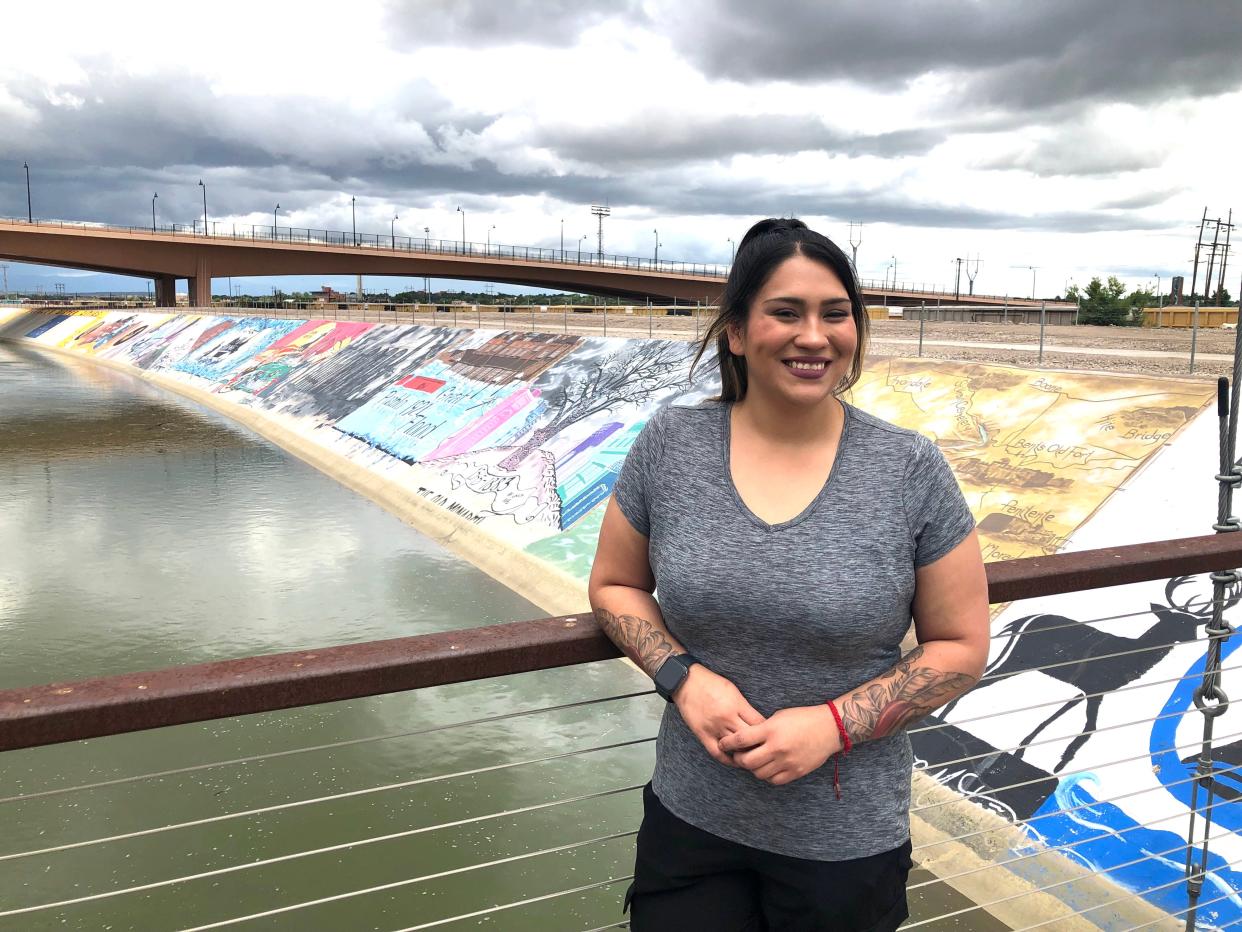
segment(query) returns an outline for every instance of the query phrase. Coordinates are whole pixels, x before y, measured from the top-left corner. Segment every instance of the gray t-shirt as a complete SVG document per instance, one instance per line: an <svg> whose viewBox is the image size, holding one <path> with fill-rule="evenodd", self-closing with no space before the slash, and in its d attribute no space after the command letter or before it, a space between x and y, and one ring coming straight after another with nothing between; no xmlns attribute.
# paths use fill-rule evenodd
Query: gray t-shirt
<svg viewBox="0 0 1242 932"><path fill-rule="evenodd" d="M900 657L899 644L909 627L916 569L951 551L974 527L974 519L941 452L929 439L845 405L846 417L835 463L823 489L800 516L772 526L751 513L734 489L729 466L731 404L708 401L694 407L664 407L648 421L629 452L614 491L619 508L636 530L649 538L649 556L663 618L670 632L710 669L730 679L765 717L784 708L822 704L889 670ZM683 820L723 838L783 855L829 861L863 857L896 848L907 839L912 752L905 733L862 743L840 760L841 801L834 798L832 761L793 783L777 787L711 759L671 703L662 716L652 788L666 808Z"/></svg>

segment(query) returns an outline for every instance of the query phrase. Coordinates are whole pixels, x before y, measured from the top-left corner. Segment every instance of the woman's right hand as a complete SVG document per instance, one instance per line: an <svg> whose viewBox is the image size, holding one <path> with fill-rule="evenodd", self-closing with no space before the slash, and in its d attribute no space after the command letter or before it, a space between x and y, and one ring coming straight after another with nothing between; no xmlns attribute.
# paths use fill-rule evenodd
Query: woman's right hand
<svg viewBox="0 0 1242 932"><path fill-rule="evenodd" d="M674 693L673 700L686 724L700 741L707 753L716 761L726 766L735 767L732 757L719 749L719 739L736 731L743 725L756 725L765 722L765 717L752 707L732 681L710 670L701 663L690 665L687 677Z"/></svg>

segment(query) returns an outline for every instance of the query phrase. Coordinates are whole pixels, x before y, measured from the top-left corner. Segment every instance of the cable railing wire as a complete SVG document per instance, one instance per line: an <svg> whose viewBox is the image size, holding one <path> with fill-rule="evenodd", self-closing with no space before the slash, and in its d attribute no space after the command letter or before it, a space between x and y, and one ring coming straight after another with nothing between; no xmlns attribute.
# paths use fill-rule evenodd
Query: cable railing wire
<svg viewBox="0 0 1242 932"><path fill-rule="evenodd" d="M579 755L623 748L653 742L655 738L649 737L571 751L558 754L493 765L355 790L304 800L298 800L192 820L174 824L63 844L30 851L0 855L0 862L44 855L161 834L166 832L266 814L405 788L501 771L527 765L571 758Z"/></svg>
<svg viewBox="0 0 1242 932"><path fill-rule="evenodd" d="M1011 865L1049 854L1063 853L1080 845L1107 838L1119 837L1129 832L1150 827L1159 823L1184 818L1186 814L1185 809L1181 809L1172 814L1115 830L1110 829L1097 835L1081 838L1064 844L1043 846L1039 850L1000 861L994 861L979 867L944 876L938 876L932 880L924 881L907 886L907 891L910 891L1001 867L1007 868ZM1218 805L1222 807L1242 801L1242 796ZM1033 840L1031 844L1040 844Z"/></svg>
<svg viewBox="0 0 1242 932"><path fill-rule="evenodd" d="M1065 700L1057 699L1024 706L987 713L968 718L949 721L939 721L935 724L908 729L907 733L911 735L938 731L950 727L958 727L992 718L1001 717L1051 706L1063 705ZM1145 689L1200 677L1199 673L1195 673L1153 681L1147 681L1134 685L1092 693L1083 693L1080 699L1088 699L1136 690ZM1242 665L1222 668L1222 672L1242 669Z"/></svg>
<svg viewBox="0 0 1242 932"><path fill-rule="evenodd" d="M521 807L488 814L361 839L211 870L83 896L54 902L4 910L0 910L0 918L78 905L216 877L312 856L346 850L398 839L505 818L611 796L642 789L644 784L634 785ZM441 875L428 875L407 882L436 878ZM619 835L635 834L636 830Z"/></svg>
<svg viewBox="0 0 1242 932"><path fill-rule="evenodd" d="M1041 894L1065 885L1081 882L1081 878L1072 877L1045 884L1023 892L980 903L905 925L902 929L911 929L993 907L1037 894ZM1097 867L1093 872L1094 876L1106 875L1122 869L1162 858L1166 855L1183 850L1187 846L1183 843L1158 852L1145 852L1143 857L1106 867ZM1217 839L1222 838L1232 833L1227 831L1213 837Z"/></svg>
<svg viewBox="0 0 1242 932"><path fill-rule="evenodd" d="M412 730L365 737L212 762L77 785L5 797L0 797L0 804L38 799L70 793L105 788L153 779L159 779L222 767L240 765L310 753L332 750L381 741L426 735L456 728L469 727L522 717L548 713L643 696L654 695L654 689L635 692L495 715L481 718L449 723Z"/></svg>
<svg viewBox="0 0 1242 932"><path fill-rule="evenodd" d="M1066 915L1057 917L1024 927L1017 932L1030 932L1035 929L1044 928L1054 923L1061 922L1067 919L1088 914L1124 902L1132 900L1138 897L1146 897L1150 894L1187 882L1184 877L1179 879L1140 890L1088 907L1079 909ZM1242 858L1227 862L1223 866L1230 867L1242 860ZM1185 912L1185 909L1177 912Z"/></svg>
<svg viewBox="0 0 1242 932"><path fill-rule="evenodd" d="M589 844L635 835L636 830L597 838L496 860L485 864L452 869L418 878L400 880L275 908L257 913L192 927L182 932L200 932L273 916L375 893L401 888L426 879L438 879L479 869L528 859L532 857L582 847ZM501 905L416 926L410 929L423 929L476 917L503 910L613 884L631 879L631 875L571 889Z"/></svg>
<svg viewBox="0 0 1242 932"><path fill-rule="evenodd" d="M914 850L921 850L952 842L957 842L998 831L1021 829L1044 819L1077 811L1097 805L1101 802L1114 802L1118 800L1130 798L1192 781L1194 776L1183 779L1155 785L1113 796L1106 800L1097 800L1063 809L1036 814L1017 823L1006 823L1002 825L967 833L938 841L916 846ZM912 814L952 803L965 803L970 801L965 797L910 810ZM1193 747L1198 742L1193 742L1182 747ZM1239 737L1241 732L1227 737ZM1172 750L1180 749L1177 745Z"/></svg>

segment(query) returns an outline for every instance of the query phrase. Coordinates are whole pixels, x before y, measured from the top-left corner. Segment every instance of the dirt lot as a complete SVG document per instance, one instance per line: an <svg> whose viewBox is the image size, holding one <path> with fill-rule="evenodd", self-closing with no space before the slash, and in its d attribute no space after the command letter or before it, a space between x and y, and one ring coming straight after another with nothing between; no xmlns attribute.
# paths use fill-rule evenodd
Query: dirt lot
<svg viewBox="0 0 1242 932"><path fill-rule="evenodd" d="M925 321L923 357L950 359L1036 368L1136 373L1209 380L1231 373L1236 331L1202 328L1197 335L1195 371L1190 374L1191 331L1171 328L1154 329L1087 326L1047 326L1042 366L1038 357L1039 333L1038 324L1004 324ZM628 315L615 307L607 313L573 313L554 308L533 313L525 308L506 313L463 306L454 312L386 312L373 305L367 310L354 309L352 318L387 323L411 323L618 337L654 337L695 340L705 332L711 319L705 311L701 317ZM883 320L872 322L871 355L918 356L919 321ZM1057 352L1058 347L1095 351L1090 353ZM251 313L266 316L275 312L257 309ZM351 312L339 312L340 319L350 318ZM284 312L289 316L306 315L302 312ZM1007 344L999 347L977 344Z"/></svg>

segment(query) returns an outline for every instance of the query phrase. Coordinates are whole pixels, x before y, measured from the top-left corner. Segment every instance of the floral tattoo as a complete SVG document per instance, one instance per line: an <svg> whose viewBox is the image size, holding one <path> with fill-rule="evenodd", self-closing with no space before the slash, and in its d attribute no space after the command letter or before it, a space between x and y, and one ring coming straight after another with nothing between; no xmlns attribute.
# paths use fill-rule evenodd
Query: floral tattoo
<svg viewBox="0 0 1242 932"><path fill-rule="evenodd" d="M915 666L925 651L922 646L918 646L898 662L892 670L878 681L848 696L842 704L844 723L854 743L896 733L962 693L975 683L975 678L965 674L941 671L927 666Z"/></svg>
<svg viewBox="0 0 1242 932"><path fill-rule="evenodd" d="M634 615L616 615L602 608L595 608L594 614L597 621L608 637L647 674L653 677L668 656L675 652L674 647L663 634L652 622Z"/></svg>

